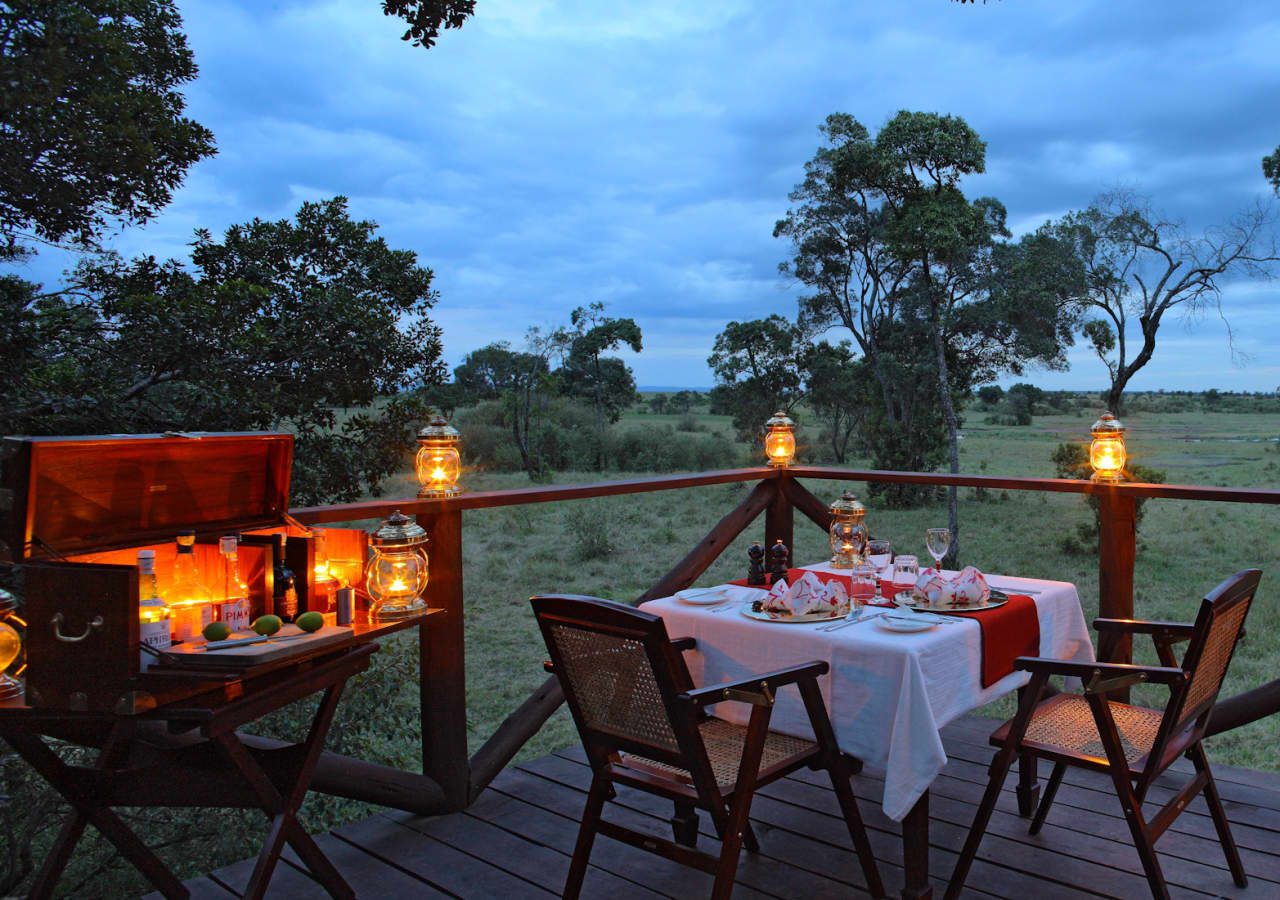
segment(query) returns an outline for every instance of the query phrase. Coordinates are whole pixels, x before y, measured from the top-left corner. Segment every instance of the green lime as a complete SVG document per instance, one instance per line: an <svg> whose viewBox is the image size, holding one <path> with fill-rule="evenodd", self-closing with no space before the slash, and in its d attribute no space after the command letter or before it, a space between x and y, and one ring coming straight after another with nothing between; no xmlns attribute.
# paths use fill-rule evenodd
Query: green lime
<svg viewBox="0 0 1280 900"><path fill-rule="evenodd" d="M219 641L227 639L231 633L231 629L225 622L219 621L214 621L205 626L202 632L204 638L209 641Z"/></svg>
<svg viewBox="0 0 1280 900"><path fill-rule="evenodd" d="M255 620L251 626L252 630L260 635L269 636L274 634L279 631L282 626L282 621L278 616L272 615L264 615Z"/></svg>
<svg viewBox="0 0 1280 900"><path fill-rule="evenodd" d="M316 611L310 611L304 613L297 617L295 624L302 630L306 632L314 632L320 630L324 624L324 620L322 614Z"/></svg>

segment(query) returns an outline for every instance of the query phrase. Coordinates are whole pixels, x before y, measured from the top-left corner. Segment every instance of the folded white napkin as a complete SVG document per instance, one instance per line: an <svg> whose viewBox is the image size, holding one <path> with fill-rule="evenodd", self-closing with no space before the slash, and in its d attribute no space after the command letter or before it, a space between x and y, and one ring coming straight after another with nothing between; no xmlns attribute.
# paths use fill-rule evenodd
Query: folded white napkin
<svg viewBox="0 0 1280 900"><path fill-rule="evenodd" d="M825 584L811 572L807 572L791 586L784 579L776 583L762 603L766 610L777 614L797 616L813 613L846 611L849 606L848 592L841 581L835 580Z"/></svg>
<svg viewBox="0 0 1280 900"><path fill-rule="evenodd" d="M976 567L970 566L964 569L953 579L948 579L939 571L927 568L919 577L912 593L917 600L926 601L929 606L937 608L961 608L985 603L990 598L990 588L981 572Z"/></svg>

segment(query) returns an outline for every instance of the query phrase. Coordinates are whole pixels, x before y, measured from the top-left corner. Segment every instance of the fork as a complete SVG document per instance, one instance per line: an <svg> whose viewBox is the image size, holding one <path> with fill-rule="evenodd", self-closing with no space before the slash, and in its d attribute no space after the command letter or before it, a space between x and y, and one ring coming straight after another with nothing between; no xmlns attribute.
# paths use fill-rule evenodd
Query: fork
<svg viewBox="0 0 1280 900"><path fill-rule="evenodd" d="M886 614L885 612L876 612L869 615L862 615L861 613L856 617L852 617L848 615L839 621L822 627L818 630L825 632L833 632L852 625L878 618Z"/></svg>

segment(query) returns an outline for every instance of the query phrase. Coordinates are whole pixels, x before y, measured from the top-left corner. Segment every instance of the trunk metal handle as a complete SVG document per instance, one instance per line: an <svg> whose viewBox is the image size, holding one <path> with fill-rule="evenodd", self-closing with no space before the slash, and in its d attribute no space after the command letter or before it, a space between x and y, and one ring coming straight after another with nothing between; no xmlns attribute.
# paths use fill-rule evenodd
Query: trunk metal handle
<svg viewBox="0 0 1280 900"><path fill-rule="evenodd" d="M79 635L70 635L62 633L61 626L65 620L62 612L57 612L51 621L55 637L59 641L72 643L82 641L88 637L94 631L101 629L105 623L103 617L99 615L90 620L84 632Z"/></svg>

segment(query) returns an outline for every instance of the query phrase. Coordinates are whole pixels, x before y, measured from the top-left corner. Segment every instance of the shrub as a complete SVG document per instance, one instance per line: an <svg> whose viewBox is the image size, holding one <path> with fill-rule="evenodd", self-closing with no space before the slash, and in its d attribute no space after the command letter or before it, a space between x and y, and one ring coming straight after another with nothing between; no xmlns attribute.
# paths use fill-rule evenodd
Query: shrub
<svg viewBox="0 0 1280 900"><path fill-rule="evenodd" d="M1083 500L1093 513L1089 521L1078 525L1073 533L1068 534L1059 540L1059 548L1067 555L1091 555L1097 551L1099 528L1099 501L1095 495L1087 495ZM1088 446L1080 443L1061 443L1055 449L1051 457L1058 478L1088 479L1091 474ZM1130 464L1127 470L1128 479L1137 482L1165 483L1167 473L1139 464ZM1135 506L1135 527L1140 528L1144 514L1145 499L1137 499Z"/></svg>

